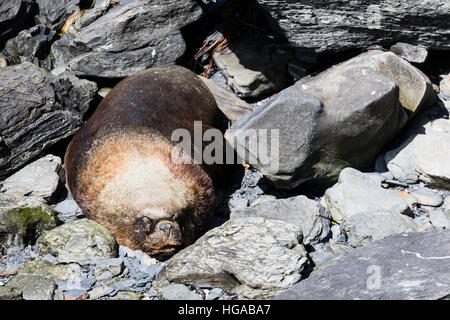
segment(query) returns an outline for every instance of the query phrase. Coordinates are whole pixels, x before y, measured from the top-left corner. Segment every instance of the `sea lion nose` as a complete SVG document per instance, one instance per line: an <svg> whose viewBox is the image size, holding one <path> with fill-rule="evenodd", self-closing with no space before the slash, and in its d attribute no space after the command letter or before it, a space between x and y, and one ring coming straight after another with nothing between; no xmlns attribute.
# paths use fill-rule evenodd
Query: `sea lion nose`
<svg viewBox="0 0 450 320"><path fill-rule="evenodd" d="M159 229L163 231L164 231L165 235L168 237L170 236L170 232L172 228L172 224L168 222L164 222L159 224Z"/></svg>

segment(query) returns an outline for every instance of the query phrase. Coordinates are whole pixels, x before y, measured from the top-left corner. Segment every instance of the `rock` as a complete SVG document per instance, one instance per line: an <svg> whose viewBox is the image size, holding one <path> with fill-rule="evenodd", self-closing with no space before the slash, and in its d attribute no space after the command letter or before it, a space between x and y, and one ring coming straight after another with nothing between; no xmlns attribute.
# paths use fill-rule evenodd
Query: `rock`
<svg viewBox="0 0 450 320"><path fill-rule="evenodd" d="M23 275L17 274L7 285L8 287L17 289L22 291L22 298L25 300L53 300L53 295L56 288L56 285L54 281L45 277L29 275Z"/></svg>
<svg viewBox="0 0 450 320"><path fill-rule="evenodd" d="M425 215L420 215L414 219L414 221L417 227L419 232L423 232L432 230L433 229L433 225L431 223L430 218Z"/></svg>
<svg viewBox="0 0 450 320"><path fill-rule="evenodd" d="M132 291L134 286L136 285L136 280L134 279L126 279L116 278L118 279L114 279L108 283L108 287L109 287L115 290L122 291Z"/></svg>
<svg viewBox="0 0 450 320"><path fill-rule="evenodd" d="M295 87L291 87L281 92L264 106L256 110L250 116L237 121L226 131L225 138L234 147L239 157L245 160L276 185L282 187L295 187L302 181L295 177L311 151L310 141L316 130L316 125L323 107L321 102L313 96L300 93ZM261 133L267 132L267 141L258 141L256 134L259 129ZM257 145L266 143L268 149L258 150Z"/></svg>
<svg viewBox="0 0 450 320"><path fill-rule="evenodd" d="M56 286L56 282L61 281L76 281L79 277L82 269L76 265L54 265L48 261L36 260L27 263L19 267L19 272L12 280L8 282L4 289L16 293L21 292L24 300L52 300ZM4 288L0 288L1 291Z"/></svg>
<svg viewBox="0 0 450 320"><path fill-rule="evenodd" d="M17 288L12 288L7 286L4 286L0 287L0 300L21 300L22 298L22 292L21 290Z"/></svg>
<svg viewBox="0 0 450 320"><path fill-rule="evenodd" d="M95 275L99 281L105 280L111 278L120 274L123 269L123 259L121 258L102 258L98 259L95 259ZM110 277L105 276L106 272L110 274Z"/></svg>
<svg viewBox="0 0 450 320"><path fill-rule="evenodd" d="M353 250L342 256L332 264L319 269L311 274L309 278L302 281L280 294L274 299L297 300L323 299L330 300L414 300L418 299L435 300L450 294L450 266L449 262L450 242L450 231L443 232L415 233L404 235L394 235Z"/></svg>
<svg viewBox="0 0 450 320"><path fill-rule="evenodd" d="M427 60L428 54L428 52L426 48L419 46L417 46L399 42L394 45L390 47L390 50L400 57L410 62L415 63L423 63Z"/></svg>
<svg viewBox="0 0 450 320"><path fill-rule="evenodd" d="M67 300L80 300L80 298L88 295L86 291L85 290L77 289L73 289L64 292L64 299Z"/></svg>
<svg viewBox="0 0 450 320"><path fill-rule="evenodd" d="M141 293L130 291L119 291L118 293L110 298L110 300L142 300L144 297L145 296Z"/></svg>
<svg viewBox="0 0 450 320"><path fill-rule="evenodd" d="M34 260L23 265L19 267L19 271L18 275L22 275L37 276L47 278L52 280L56 282L62 281L77 282L80 278L82 270L80 266L76 264L69 264L65 265L61 264L55 265L47 261L41 260Z"/></svg>
<svg viewBox="0 0 450 320"><path fill-rule="evenodd" d="M312 260L316 266L320 266L325 264L339 256L332 251L330 250L325 250L323 251L316 251L312 252L309 254Z"/></svg>
<svg viewBox="0 0 450 320"><path fill-rule="evenodd" d="M339 88L326 88L333 83L335 78L357 67L368 68L395 82L399 89L399 100L401 105L410 117L422 109L432 104L436 101L436 96L434 92L430 81L421 71L393 53L376 50L371 50L335 66L313 78L305 78L297 82L296 85L301 87L305 92L315 94L324 98L334 93L333 89L339 92ZM366 93L372 95L373 91L369 91ZM359 93L362 93L358 85ZM364 77L358 80L364 80Z"/></svg>
<svg viewBox="0 0 450 320"><path fill-rule="evenodd" d="M349 244L354 247L366 245L371 242L379 240L395 234L419 231L419 229L415 224L413 219L404 215L394 212L369 212L365 213L362 213L346 218L342 224L343 231L347 236Z"/></svg>
<svg viewBox="0 0 450 320"><path fill-rule="evenodd" d="M179 284L172 284L165 287L159 289L158 291L162 299L167 300L202 300L200 296L187 288L185 285Z"/></svg>
<svg viewBox="0 0 450 320"><path fill-rule="evenodd" d="M89 291L89 296L90 300L95 300L108 295L114 291L115 290L109 287L97 287Z"/></svg>
<svg viewBox="0 0 450 320"><path fill-rule="evenodd" d="M8 66L8 63L5 56L1 53L0 54L0 68L3 68Z"/></svg>
<svg viewBox="0 0 450 320"><path fill-rule="evenodd" d="M349 166L363 170L370 168L377 155L387 142L391 140L407 121L407 113L411 115L432 102L434 96L431 87L431 83L420 71L392 53L371 51L334 67L314 77L303 78L293 86L281 92L260 109L241 121L235 122L225 135L229 143L234 146L238 155L264 174L266 178L280 188L296 188L299 184L313 180L326 187L335 182L341 169ZM260 136L270 132L270 141L265 142L262 138L256 139L256 131ZM267 148L257 148L257 144L267 143Z"/></svg>
<svg viewBox="0 0 450 320"><path fill-rule="evenodd" d="M84 217L83 213L76 202L72 199L67 199L59 203L53 208L58 214L58 219L64 222L67 222L76 220L76 219Z"/></svg>
<svg viewBox="0 0 450 320"><path fill-rule="evenodd" d="M213 54L214 61L221 72L225 76L227 83L240 98L260 98L282 90L290 84L291 79L287 71L287 64L292 58L292 53L285 47L279 47L266 36L255 37L244 33L228 47L222 50L218 50Z"/></svg>
<svg viewBox="0 0 450 320"><path fill-rule="evenodd" d="M61 182L60 178L63 174L62 169L61 160L58 156L48 155L33 162L6 179L4 180L0 191L7 195L41 197L47 201L51 201L56 194Z"/></svg>
<svg viewBox="0 0 450 320"><path fill-rule="evenodd" d="M103 98L105 98L107 95L112 89L113 88L105 87L103 88L102 88L98 91L98 95L102 97Z"/></svg>
<svg viewBox="0 0 450 320"><path fill-rule="evenodd" d="M450 216L450 197L449 195L445 198L444 202L443 207L445 214Z"/></svg>
<svg viewBox="0 0 450 320"><path fill-rule="evenodd" d="M394 191L384 189L367 175L352 168L345 168L340 174L338 183L325 191L324 200L331 215L336 222L340 223L350 217L362 214L380 212L390 212L394 214L408 214L410 210L407 204L399 194Z"/></svg>
<svg viewBox="0 0 450 320"><path fill-rule="evenodd" d="M60 32L64 24L69 16L74 13L80 11L80 0L62 0L55 2L51 0L35 0L39 8L39 14L35 16L35 20L40 23L46 26L50 29Z"/></svg>
<svg viewBox="0 0 450 320"><path fill-rule="evenodd" d="M36 8L35 5L34 0L10 0L6 1L0 1L0 48L3 47L4 43L9 39L13 37L20 31L26 27L30 22L31 18L34 13Z"/></svg>
<svg viewBox="0 0 450 320"><path fill-rule="evenodd" d="M450 189L450 163L447 161L450 156L450 120L446 119L438 119L428 123L424 127L424 132L410 136L408 139L397 148L386 153L386 160L388 169L396 179L408 182L416 182L419 180L432 187L444 189Z"/></svg>
<svg viewBox="0 0 450 320"><path fill-rule="evenodd" d="M434 210L430 212L429 217L430 220L432 225L436 228L441 228L450 229L450 220L446 215L443 210Z"/></svg>
<svg viewBox="0 0 450 320"><path fill-rule="evenodd" d="M218 300L226 294L226 293L223 289L217 288L212 288L208 293L206 297L206 300Z"/></svg>
<svg viewBox="0 0 450 320"><path fill-rule="evenodd" d="M226 116L229 120L233 122L243 117L247 116L253 112L253 108L248 104L244 101L239 98L233 93L212 80L199 76L199 77L204 83L208 88L213 95L219 108Z"/></svg>
<svg viewBox="0 0 450 320"><path fill-rule="evenodd" d="M35 64L48 70L50 70L52 66L51 58L49 57L51 44L57 39L56 32L48 29L43 25L37 25L29 29L21 31L15 38L8 40L3 51L10 65L11 64L20 64L24 62L30 62Z"/></svg>
<svg viewBox="0 0 450 320"><path fill-rule="evenodd" d="M440 82L440 93L443 94L444 94L450 97L450 74L443 76L443 78Z"/></svg>
<svg viewBox="0 0 450 320"><path fill-rule="evenodd" d="M255 299L266 298L274 295L287 288L301 279L301 273L307 260L305 250L301 243L302 237L301 228L281 221L268 220L256 217L228 221L220 227L210 230L194 244L184 249L167 261L163 270L152 285L156 288L161 288L171 283L207 285L211 287L219 287L237 294L245 298Z"/></svg>
<svg viewBox="0 0 450 320"><path fill-rule="evenodd" d="M334 0L325 2L317 0L305 2L287 1L258 0L272 18L270 22L278 28L294 47L305 50L313 50L317 52L328 51L341 51L353 48L364 48L374 44L385 44L389 45L399 41L414 44L421 44L434 49L449 49L448 31L450 27L449 10L449 3L445 0L428 1L412 0L399 2L394 0L384 0L380 2L342 1ZM416 17L412 22L409 17Z"/></svg>
<svg viewBox="0 0 450 320"><path fill-rule="evenodd" d="M419 204L427 206L438 207L442 205L443 204L443 200L441 196L435 193L430 190L425 189L421 189L417 191L412 193L412 196L416 199Z"/></svg>
<svg viewBox="0 0 450 320"><path fill-rule="evenodd" d="M43 202L42 198L28 197L19 197L0 193L0 253L3 251L16 251L22 249L28 244L32 244L46 231L56 227L57 222L51 209Z"/></svg>
<svg viewBox="0 0 450 320"><path fill-rule="evenodd" d="M74 76L67 73L58 77L49 74L31 63L27 62L19 65L3 68L0 74L0 112L1 116L0 121L0 179L4 178L31 160L43 151L61 140L75 133L81 125L83 117L93 100L97 87L95 83L87 80L79 80Z"/></svg>
<svg viewBox="0 0 450 320"><path fill-rule="evenodd" d="M318 203L303 196L297 196L285 199L278 199L262 201L255 201L249 208L233 210L230 214L230 219L235 219L253 217L260 217L273 220L280 220L300 227L304 236L303 244L317 243L326 238L330 232L331 218L329 214L326 210L320 210Z"/></svg>
<svg viewBox="0 0 450 320"><path fill-rule="evenodd" d="M75 30L66 34L52 46L52 53L56 60L57 65L66 65L79 76L90 76L112 78L125 77L131 75L155 65L171 64L178 60L184 53L186 45L181 34L180 29L188 24L197 20L202 12L200 7L194 0L158 0L150 2L143 0L132 0L122 1L115 6L110 5L110 0L95 1L95 7L89 10L72 26Z"/></svg>
<svg viewBox="0 0 450 320"><path fill-rule="evenodd" d="M117 251L117 246L114 239L104 227L91 220L86 219L82 219L66 223L46 233L38 239L37 244L39 252L42 255L49 253L56 257L61 262L72 262L85 263L99 257L112 258L116 257Z"/></svg>

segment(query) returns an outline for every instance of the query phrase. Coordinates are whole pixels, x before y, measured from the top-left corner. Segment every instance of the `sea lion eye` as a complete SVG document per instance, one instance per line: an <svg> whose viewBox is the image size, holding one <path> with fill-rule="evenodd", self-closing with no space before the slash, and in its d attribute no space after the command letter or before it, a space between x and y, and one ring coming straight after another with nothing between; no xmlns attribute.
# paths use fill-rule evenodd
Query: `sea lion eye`
<svg viewBox="0 0 450 320"><path fill-rule="evenodd" d="M150 218L146 217L141 217L143 218L138 219L136 224L139 229L145 232L150 232L152 229L152 221Z"/></svg>

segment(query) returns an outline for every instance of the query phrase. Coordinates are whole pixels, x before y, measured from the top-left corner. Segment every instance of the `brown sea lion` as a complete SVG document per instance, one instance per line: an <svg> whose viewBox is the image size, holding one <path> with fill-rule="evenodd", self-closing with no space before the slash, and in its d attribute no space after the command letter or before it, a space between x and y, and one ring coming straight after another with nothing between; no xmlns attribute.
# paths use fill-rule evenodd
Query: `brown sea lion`
<svg viewBox="0 0 450 320"><path fill-rule="evenodd" d="M65 154L66 179L69 191L88 218L95 220L106 227L120 244L155 255L167 255L194 241L214 203L214 190L213 179L218 170L216 165L174 163L171 158L175 142L171 141L172 131L184 127L194 138L194 121L202 121L202 130L213 128L225 129L226 118L217 106L214 97L205 84L193 72L178 66L167 66L151 68L123 80L104 98L93 115L73 138ZM185 157L185 153L178 156Z"/></svg>

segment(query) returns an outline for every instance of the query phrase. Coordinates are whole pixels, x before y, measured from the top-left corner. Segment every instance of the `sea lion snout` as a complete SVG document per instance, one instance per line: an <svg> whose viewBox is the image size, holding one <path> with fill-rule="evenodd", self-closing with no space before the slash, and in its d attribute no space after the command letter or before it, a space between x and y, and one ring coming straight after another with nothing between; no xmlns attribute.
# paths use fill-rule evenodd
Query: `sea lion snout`
<svg viewBox="0 0 450 320"><path fill-rule="evenodd" d="M166 222L159 223L158 228L163 231L167 238L168 237L169 237L171 233L172 228L172 224L170 222L166 221Z"/></svg>

